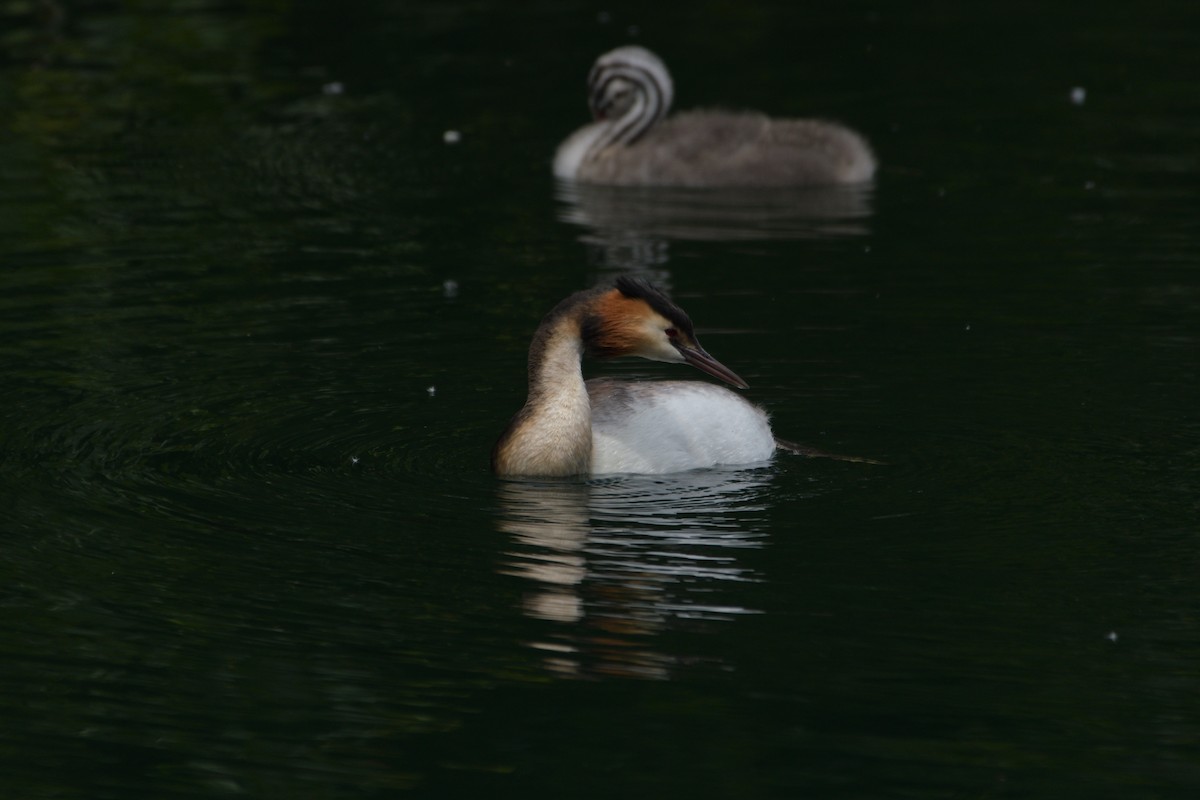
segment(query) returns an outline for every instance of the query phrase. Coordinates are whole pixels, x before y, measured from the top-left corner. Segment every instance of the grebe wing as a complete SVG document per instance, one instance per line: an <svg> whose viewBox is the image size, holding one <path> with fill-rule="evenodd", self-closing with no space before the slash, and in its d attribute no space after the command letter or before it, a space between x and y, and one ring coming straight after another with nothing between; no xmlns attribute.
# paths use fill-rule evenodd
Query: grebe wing
<svg viewBox="0 0 1200 800"><path fill-rule="evenodd" d="M676 472L719 465L750 464L769 460L776 449L766 412L731 391L717 385L696 381L634 382L606 379L595 379L587 382L592 418L592 474L629 473L650 474Z"/></svg>
<svg viewBox="0 0 1200 800"><path fill-rule="evenodd" d="M812 119L772 119L761 113L717 110L698 110L679 113L657 124L633 145L608 147L602 157L587 165L589 179L606 183L693 186L770 186L823 185L867 180L874 174L875 159L864 139L856 133L836 123Z"/></svg>

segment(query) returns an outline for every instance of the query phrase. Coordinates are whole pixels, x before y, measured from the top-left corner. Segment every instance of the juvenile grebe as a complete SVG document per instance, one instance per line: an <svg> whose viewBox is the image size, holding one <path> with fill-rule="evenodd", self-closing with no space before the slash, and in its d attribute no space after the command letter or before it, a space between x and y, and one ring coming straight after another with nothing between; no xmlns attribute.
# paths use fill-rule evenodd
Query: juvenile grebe
<svg viewBox="0 0 1200 800"><path fill-rule="evenodd" d="M857 133L837 123L811 119L773 120L761 113L712 110L684 112L665 119L673 97L673 84L665 65L655 54L639 46L622 46L599 57L588 76L589 106L595 121L572 134L557 150L553 172L559 178L588 183L636 186L723 187L734 186L791 186L852 183L871 180L877 163L868 143Z"/></svg>
<svg viewBox="0 0 1200 800"><path fill-rule="evenodd" d="M579 292L566 298L547 314L533 336L528 359L528 397L524 406L513 418L492 451L492 470L503 476L565 476L619 473L669 473L724 464L744 464L769 460L777 446L764 412L728 389L708 383L689 381L640 382L609 379L582 380L582 355L604 358L635 356L665 362L686 363L741 389L748 384L701 348L688 315L653 286L638 278L620 277L614 286Z"/></svg>

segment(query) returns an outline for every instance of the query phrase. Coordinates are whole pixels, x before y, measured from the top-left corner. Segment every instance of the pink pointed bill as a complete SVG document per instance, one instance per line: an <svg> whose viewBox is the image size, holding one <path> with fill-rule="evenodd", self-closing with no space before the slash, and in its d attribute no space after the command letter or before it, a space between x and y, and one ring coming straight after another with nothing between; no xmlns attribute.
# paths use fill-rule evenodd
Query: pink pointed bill
<svg viewBox="0 0 1200 800"><path fill-rule="evenodd" d="M685 362L710 375L741 389L749 388L747 383L731 370L718 361L701 348L677 347Z"/></svg>

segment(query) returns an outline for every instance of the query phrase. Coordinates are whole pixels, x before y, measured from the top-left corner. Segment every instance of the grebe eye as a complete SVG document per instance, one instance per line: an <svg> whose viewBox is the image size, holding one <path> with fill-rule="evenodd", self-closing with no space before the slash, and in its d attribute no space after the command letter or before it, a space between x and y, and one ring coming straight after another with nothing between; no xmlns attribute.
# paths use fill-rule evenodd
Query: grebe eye
<svg viewBox="0 0 1200 800"><path fill-rule="evenodd" d="M664 332L669 338L673 339L678 336L678 332L676 328L672 327L670 328L666 328Z"/></svg>

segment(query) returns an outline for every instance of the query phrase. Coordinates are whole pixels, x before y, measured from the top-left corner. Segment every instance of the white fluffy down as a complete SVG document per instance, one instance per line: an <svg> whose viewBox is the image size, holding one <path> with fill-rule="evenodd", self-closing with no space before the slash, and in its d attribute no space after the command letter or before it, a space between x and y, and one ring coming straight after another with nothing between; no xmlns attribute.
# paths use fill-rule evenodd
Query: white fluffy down
<svg viewBox="0 0 1200 800"><path fill-rule="evenodd" d="M637 382L588 381L588 389L592 404L592 474L632 473L659 474L723 465L749 464L770 460L776 447L766 413L730 390L711 384L694 381Z"/></svg>

